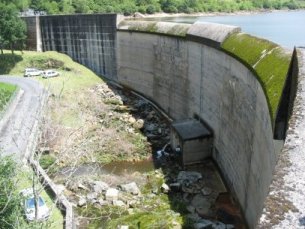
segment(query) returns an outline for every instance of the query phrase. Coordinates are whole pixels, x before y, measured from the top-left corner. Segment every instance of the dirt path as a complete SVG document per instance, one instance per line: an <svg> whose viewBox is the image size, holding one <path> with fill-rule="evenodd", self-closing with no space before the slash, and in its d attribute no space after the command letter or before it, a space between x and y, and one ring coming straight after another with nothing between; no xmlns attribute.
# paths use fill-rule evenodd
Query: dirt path
<svg viewBox="0 0 305 229"><path fill-rule="evenodd" d="M8 76L0 76L0 81L3 82L17 85L20 89L12 103L11 103L0 121L0 144L2 155L14 155L17 160L24 160L30 153L35 142L35 139L38 128L42 106L46 93L41 84L34 80L29 78L25 78Z"/></svg>

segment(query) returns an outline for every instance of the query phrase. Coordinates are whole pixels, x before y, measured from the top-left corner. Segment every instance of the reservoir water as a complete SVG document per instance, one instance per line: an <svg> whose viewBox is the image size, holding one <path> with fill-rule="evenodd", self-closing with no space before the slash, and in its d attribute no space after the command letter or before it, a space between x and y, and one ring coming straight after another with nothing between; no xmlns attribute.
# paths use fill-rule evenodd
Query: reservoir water
<svg viewBox="0 0 305 229"><path fill-rule="evenodd" d="M279 44L287 48L291 49L295 46L305 46L305 13L304 9L299 11L280 11L264 13L260 13L248 15L239 15L217 16L186 17L171 17L160 19L163 21L168 21L186 23L205 22L209 22L233 25L240 26L243 32L251 34L260 37L265 38L269 40Z"/></svg>

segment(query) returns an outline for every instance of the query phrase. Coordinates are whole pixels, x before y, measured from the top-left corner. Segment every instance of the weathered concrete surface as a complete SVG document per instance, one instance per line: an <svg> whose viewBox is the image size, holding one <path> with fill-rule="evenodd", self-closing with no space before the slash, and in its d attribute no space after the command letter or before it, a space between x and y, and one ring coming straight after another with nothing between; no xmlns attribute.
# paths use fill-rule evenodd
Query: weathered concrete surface
<svg viewBox="0 0 305 229"><path fill-rule="evenodd" d="M279 229L286 228L293 228L300 229L305 227L305 197L304 193L305 187L305 151L304 147L305 143L305 73L305 49L297 49L298 55L298 69L299 73L296 97L295 100L292 115L289 122L289 127L283 150L279 159L274 177L274 179L270 188L270 193L266 201L264 211L260 221L259 228L275 228Z"/></svg>
<svg viewBox="0 0 305 229"><path fill-rule="evenodd" d="M110 79L115 80L116 72L116 57L115 53L116 47L116 14L110 14L102 15L96 14L90 15L72 15L50 16L41 16L40 21L42 41L43 51L47 51L49 50L56 51L67 54L73 59L89 68L98 74L105 76Z"/></svg>
<svg viewBox="0 0 305 229"><path fill-rule="evenodd" d="M263 204L272 178L272 174L276 161L277 156L274 151L272 126L265 96L260 84L250 70L235 59L221 51L203 44L185 39L160 35L123 31L119 31L117 35L118 41L117 51L118 69L118 82L131 88L143 94L155 102L166 112L177 121L197 115L207 123L213 131L215 136L213 156L220 168L228 185L240 204L250 228L255 226L263 208Z"/></svg>
<svg viewBox="0 0 305 229"><path fill-rule="evenodd" d="M41 36L40 32L39 19L41 19L37 16L32 16L30 17L22 17L22 18L25 22L27 27L27 31L26 48L28 50L38 51L42 51Z"/></svg>
<svg viewBox="0 0 305 229"><path fill-rule="evenodd" d="M190 35L210 40L220 44L231 34L233 33L240 32L242 28L235 26L225 25L213 23L203 22L205 23L199 22L201 23L196 23L190 27L190 28L186 34Z"/></svg>

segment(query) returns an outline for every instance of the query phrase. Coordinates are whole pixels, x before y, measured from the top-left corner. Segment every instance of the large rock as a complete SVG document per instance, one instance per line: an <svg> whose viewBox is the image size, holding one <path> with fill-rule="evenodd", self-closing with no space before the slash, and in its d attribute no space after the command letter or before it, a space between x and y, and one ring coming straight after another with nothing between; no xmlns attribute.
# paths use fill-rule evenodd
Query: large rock
<svg viewBox="0 0 305 229"><path fill-rule="evenodd" d="M170 190L169 186L165 183L163 183L161 187L161 191L164 193L168 193Z"/></svg>
<svg viewBox="0 0 305 229"><path fill-rule="evenodd" d="M93 203L97 202L98 194L93 192L93 193L86 194L88 195L86 196L88 201L91 203Z"/></svg>
<svg viewBox="0 0 305 229"><path fill-rule="evenodd" d="M198 195L195 195L191 202L191 204L196 210L196 212L199 216L204 217L208 215L209 215L210 209L211 207L211 203L208 198L207 198L200 194L196 194Z"/></svg>
<svg viewBox="0 0 305 229"><path fill-rule="evenodd" d="M113 203L114 206L118 206L121 207L125 206L124 202L120 200L114 200Z"/></svg>
<svg viewBox="0 0 305 229"><path fill-rule="evenodd" d="M185 183L191 184L200 180L201 178L202 180L202 176L201 173L193 171L182 171L180 172L179 173L177 178L177 182L181 183L182 184L187 184Z"/></svg>
<svg viewBox="0 0 305 229"><path fill-rule="evenodd" d="M120 185L121 190L125 192L132 193L130 194L136 195L140 194L140 190L135 182L131 182L131 183Z"/></svg>
<svg viewBox="0 0 305 229"><path fill-rule="evenodd" d="M93 184L93 188L94 192L99 193L105 192L108 188L109 190L109 185L106 183L102 181L94 181Z"/></svg>
<svg viewBox="0 0 305 229"><path fill-rule="evenodd" d="M106 192L105 197L107 201L113 201L118 200L119 190L118 190L114 188L109 188Z"/></svg>
<svg viewBox="0 0 305 229"><path fill-rule="evenodd" d="M194 229L213 229L214 227L214 226L213 222L212 222L208 220L199 220L201 221L194 224Z"/></svg>
<svg viewBox="0 0 305 229"><path fill-rule="evenodd" d="M142 119L138 119L134 124L133 122L133 127L136 129L142 129L144 126L144 120Z"/></svg>
<svg viewBox="0 0 305 229"><path fill-rule="evenodd" d="M82 197L81 196L78 202L78 206L81 207L87 204L86 198Z"/></svg>

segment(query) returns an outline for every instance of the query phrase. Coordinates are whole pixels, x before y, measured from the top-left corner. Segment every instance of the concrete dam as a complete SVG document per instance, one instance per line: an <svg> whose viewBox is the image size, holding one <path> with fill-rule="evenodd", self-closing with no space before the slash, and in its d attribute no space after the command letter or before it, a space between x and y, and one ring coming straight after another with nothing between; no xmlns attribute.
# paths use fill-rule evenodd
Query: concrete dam
<svg viewBox="0 0 305 229"><path fill-rule="evenodd" d="M113 14L105 15L72 15L29 17L25 19L28 24L28 33L31 34L28 45L30 49L46 51L51 50L65 53L77 61L110 80L138 92L155 103L175 121L193 119L203 122L212 131L213 137L211 156L218 166L228 187L241 207L249 228L255 228L261 215L279 153L275 141L285 139L291 107L294 97L297 72L297 63L295 51L292 59L278 46L270 42L243 34L238 27L205 23L192 25L162 22L134 21L118 21L117 16ZM276 71L277 67L270 60L271 56L280 62L274 63L286 63L287 68ZM282 77L279 84L274 80L278 75ZM246 49L246 42L251 49ZM270 78L263 78L264 74Z"/></svg>

